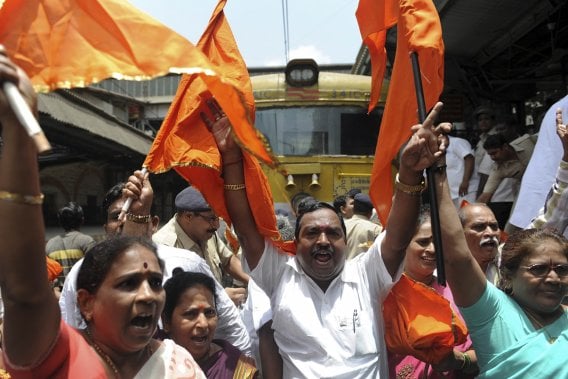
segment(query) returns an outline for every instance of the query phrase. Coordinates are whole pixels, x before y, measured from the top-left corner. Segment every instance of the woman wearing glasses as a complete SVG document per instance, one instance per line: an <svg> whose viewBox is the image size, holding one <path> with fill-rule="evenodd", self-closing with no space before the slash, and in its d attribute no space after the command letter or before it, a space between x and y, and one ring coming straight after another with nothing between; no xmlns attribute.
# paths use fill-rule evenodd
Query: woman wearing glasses
<svg viewBox="0 0 568 379"><path fill-rule="evenodd" d="M510 237L503 249L500 269L502 278L498 289L488 281L468 249L463 230L450 197L445 173L443 169L436 172L444 257L447 279L455 300L468 327L476 351L480 373L479 378L528 378L532 377L555 378L568 378L568 366L565 361L568 348L568 314L561 301L568 293L568 240L553 231L531 229L520 232Z"/></svg>

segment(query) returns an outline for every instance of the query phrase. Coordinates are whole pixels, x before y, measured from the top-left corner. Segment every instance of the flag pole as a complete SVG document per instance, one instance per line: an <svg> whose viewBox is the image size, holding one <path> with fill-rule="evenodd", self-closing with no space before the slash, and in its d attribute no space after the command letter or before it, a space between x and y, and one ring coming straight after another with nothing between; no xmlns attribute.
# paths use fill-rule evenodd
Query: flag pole
<svg viewBox="0 0 568 379"><path fill-rule="evenodd" d="M39 124L15 84L5 81L2 87L8 101L19 122L26 130L28 134L33 140L39 153L43 153L51 150L51 146L48 141Z"/></svg>
<svg viewBox="0 0 568 379"><path fill-rule="evenodd" d="M431 217L431 223L433 239L436 254L437 268L437 282L441 285L446 285L445 270L441 238L441 231L435 184L434 172L431 168L427 168L426 170ZM416 96L418 105L418 114L419 122L423 123L426 118L426 108L420 72L420 67L417 52L411 52L410 55L412 65Z"/></svg>

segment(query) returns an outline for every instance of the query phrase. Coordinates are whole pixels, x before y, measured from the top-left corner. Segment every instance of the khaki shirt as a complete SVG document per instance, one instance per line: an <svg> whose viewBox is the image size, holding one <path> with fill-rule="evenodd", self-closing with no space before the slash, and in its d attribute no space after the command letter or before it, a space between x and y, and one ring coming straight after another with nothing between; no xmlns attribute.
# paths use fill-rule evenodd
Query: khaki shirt
<svg viewBox="0 0 568 379"><path fill-rule="evenodd" d="M355 214L349 219L345 221L347 236L346 234L347 242L347 248L348 252L347 259L351 259L360 254L367 251L380 233L382 229L381 226L372 222L360 215Z"/></svg>
<svg viewBox="0 0 568 379"><path fill-rule="evenodd" d="M233 255L232 251L221 241L219 237L215 234L202 246L191 239L183 230L176 219L176 214L162 228L152 236L154 242L169 246L191 250L206 260L217 281L221 284L223 275L223 268L226 267L230 259Z"/></svg>

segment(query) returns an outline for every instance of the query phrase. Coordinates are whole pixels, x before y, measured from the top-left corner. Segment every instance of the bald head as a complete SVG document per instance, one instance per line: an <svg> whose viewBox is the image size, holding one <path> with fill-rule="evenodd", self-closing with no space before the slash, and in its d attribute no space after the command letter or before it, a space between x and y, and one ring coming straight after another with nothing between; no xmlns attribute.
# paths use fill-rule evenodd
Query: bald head
<svg viewBox="0 0 568 379"><path fill-rule="evenodd" d="M486 270L489 263L493 262L497 254L498 250L500 231L498 227L498 223L492 211L486 204L478 203L474 203L461 208L458 213L464 232L468 246L473 256L484 271Z"/></svg>

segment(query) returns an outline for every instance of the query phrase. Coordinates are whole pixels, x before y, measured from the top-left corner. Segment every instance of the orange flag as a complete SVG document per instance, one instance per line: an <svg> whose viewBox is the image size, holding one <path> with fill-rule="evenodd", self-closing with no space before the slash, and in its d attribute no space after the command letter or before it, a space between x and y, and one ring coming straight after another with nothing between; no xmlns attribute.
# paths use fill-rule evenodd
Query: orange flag
<svg viewBox="0 0 568 379"><path fill-rule="evenodd" d="M386 225L387 218L391 207L393 192L393 187L391 171L391 163L402 145L411 135L410 127L418 122L417 103L409 52L416 52L419 58L426 108L430 110L437 101L443 89L444 79L444 47L441 26L438 14L432 0L400 0L397 36L397 47L393 71L389 87L385 110L382 119L371 177L370 189L369 193L376 208L382 223Z"/></svg>
<svg viewBox="0 0 568 379"><path fill-rule="evenodd" d="M246 66L239 52L233 35L223 10L227 0L220 0L197 46L205 54L224 81L231 84L236 89L232 94L215 93L214 97L229 117L233 126L233 132L239 144L243 148L246 184L252 210L260 233L278 243L281 239L277 228L271 192L266 178L254 156L273 166L276 160L269 151L268 145L263 136L253 127L254 105L252 87ZM206 112L205 100L211 98L212 87L198 75L183 75L175 97L144 164L152 172L157 173L167 171L172 168L201 192L218 215L231 223L225 204L220 154L213 137L200 117L201 112ZM230 114L240 114L241 110L245 110L245 117L234 120Z"/></svg>
<svg viewBox="0 0 568 379"><path fill-rule="evenodd" d="M13 60L25 70L37 90L43 92L59 88L68 88L87 85L108 78L146 79L172 72L185 71L215 75L209 69L207 60L199 50L184 38L135 8L125 1L117 0L6 0L0 11L0 40Z"/></svg>
<svg viewBox="0 0 568 379"><path fill-rule="evenodd" d="M396 23L398 14L398 4L392 0L360 0L356 13L356 16L363 41L369 50L372 68L372 86L368 110L370 113L379 101L386 65L386 52L385 48L386 36L386 30L391 27Z"/></svg>

